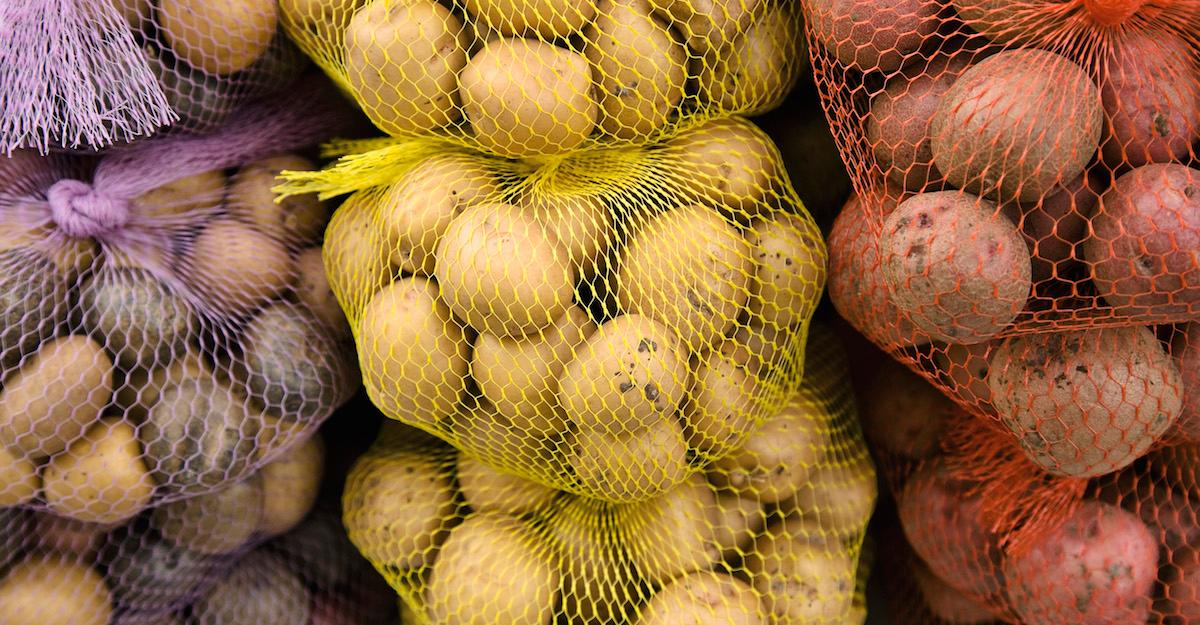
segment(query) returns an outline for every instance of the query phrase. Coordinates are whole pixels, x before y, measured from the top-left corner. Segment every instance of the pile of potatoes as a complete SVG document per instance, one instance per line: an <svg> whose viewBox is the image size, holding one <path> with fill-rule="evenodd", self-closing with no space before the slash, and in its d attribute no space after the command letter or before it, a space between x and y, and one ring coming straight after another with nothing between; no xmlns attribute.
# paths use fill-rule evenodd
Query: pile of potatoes
<svg viewBox="0 0 1200 625"><path fill-rule="evenodd" d="M865 616L856 601L859 550L876 495L875 472L859 439L843 371L828 376L829 367L816 374L732 454L653 497L632 503L612 503L564 492L494 468L468 452L446 447L419 430L388 421L374 446L351 468L343 500L344 520L350 539L400 593L409 609L426 621L448 625L496 623L617 622L644 625L682 623L765 625L769 623L860 623ZM829 336L823 334L809 356L836 359Z"/></svg>
<svg viewBox="0 0 1200 625"><path fill-rule="evenodd" d="M773 0L571 0L566 2L497 0L438 1L434 0L280 0L283 22L296 42L353 94L375 126L391 135L407 136L449 131L470 146L507 158L567 153L584 146L646 141L662 135L685 118L736 113L753 114L777 107L807 64L800 17L788 2Z"/></svg>
<svg viewBox="0 0 1200 625"><path fill-rule="evenodd" d="M313 197L298 197L276 205L270 189L279 170L312 165L296 155L281 155L248 164L232 172L212 171L170 182L129 201L135 230L115 243L68 236L51 224L15 219L0 228L0 418L0 506L32 506L82 522L111 524L126 521L153 504L205 492L247 475L269 457L264 452L280 449L310 432L357 388L349 328L325 278L318 245L329 211ZM3 164L14 169L18 160L45 169L52 160L21 153ZM4 176L0 183L21 198L27 182Z"/></svg>
<svg viewBox="0 0 1200 625"><path fill-rule="evenodd" d="M1196 441L1200 431L1189 379L1196 378L1192 325L1200 319L1200 199L1194 145L1200 134L1200 52L1189 32L1168 24L1147 28L1138 12L1120 18L1129 27L1112 37L1110 3L1085 3L1070 15L1049 1L1026 6L980 0L953 0L953 14L931 0L905 0L887 5L849 0L812 2L804 6L822 50L819 63L866 76L829 89L824 96L848 134L843 151L860 193L845 206L830 234L830 296L841 314L876 344L907 359L968 409L1000 418L1034 463L1055 475L1086 478L1119 471L1144 454L1160 439ZM867 107L853 122L840 115L858 97Z"/></svg>
<svg viewBox="0 0 1200 625"><path fill-rule="evenodd" d="M501 467L568 490L620 503L646 498L682 482L701 463L728 455L785 398L786 389L797 381L800 351L823 283L823 248L815 226L788 192L777 152L767 136L747 120L733 118L708 122L634 155L638 176L602 186L593 181L623 174L624 162L592 164L578 180L566 172L549 181L512 163L463 152L439 153L417 162L393 184L351 196L330 223L324 251L332 288L353 324L364 383L373 402L389 417L426 430Z"/></svg>

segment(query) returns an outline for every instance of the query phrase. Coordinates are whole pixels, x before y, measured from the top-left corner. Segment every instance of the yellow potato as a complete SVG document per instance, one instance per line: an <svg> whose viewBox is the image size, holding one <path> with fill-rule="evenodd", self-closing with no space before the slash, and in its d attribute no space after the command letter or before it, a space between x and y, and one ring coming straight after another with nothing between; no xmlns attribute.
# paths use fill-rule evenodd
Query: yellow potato
<svg viewBox="0 0 1200 625"><path fill-rule="evenodd" d="M689 446L711 457L723 456L746 440L761 414L759 406L760 390L758 378L719 351L713 350L697 361L682 415Z"/></svg>
<svg viewBox="0 0 1200 625"><path fill-rule="evenodd" d="M723 111L737 111L749 115L756 115L778 107L796 83L807 57L800 18L784 6L776 6L768 11L721 49L711 51L705 58L699 81L700 96Z"/></svg>
<svg viewBox="0 0 1200 625"><path fill-rule="evenodd" d="M762 613L757 596L749 585L731 576L714 572L705 571L690 573L665 584L641 610L638 625L677 625L684 623L691 625L767 625L768 621Z"/></svg>
<svg viewBox="0 0 1200 625"><path fill-rule="evenodd" d="M15 455L8 449L0 444L0 508L19 506L29 502L34 498L41 487L40 479L37 473L37 468L29 458L19 455Z"/></svg>
<svg viewBox="0 0 1200 625"><path fill-rule="evenodd" d="M688 471L687 447L680 427L673 417L665 417L641 430L632 432L609 431L602 429L584 429L576 434L569 461L585 494L611 501L633 501L660 493L685 479Z"/></svg>
<svg viewBox="0 0 1200 625"><path fill-rule="evenodd" d="M325 204L313 193L288 197L277 204L272 188L281 182L277 177L283 170L308 171L316 169L316 165L307 159L294 154L283 154L266 158L243 166L233 178L228 192L227 207L230 214L287 243L296 246L312 244L318 242L329 218L329 212Z"/></svg>
<svg viewBox="0 0 1200 625"><path fill-rule="evenodd" d="M215 374L202 355L190 349L185 355L170 362L167 366L148 369L139 367L129 370L118 384L114 398L115 407L120 414L135 422L143 422L149 411L158 401L165 389L184 383L190 379L215 376Z"/></svg>
<svg viewBox="0 0 1200 625"><path fill-rule="evenodd" d="M492 28L506 35L552 39L566 37L578 31L596 15L596 0L463 0L463 4L469 13L477 16Z"/></svg>
<svg viewBox="0 0 1200 625"><path fill-rule="evenodd" d="M365 4L367 0L279 0L279 6L281 13L281 20L300 25L321 23L328 25L345 23L353 13Z"/></svg>
<svg viewBox="0 0 1200 625"><path fill-rule="evenodd" d="M653 583L664 583L685 573L707 569L721 560L721 550L713 538L713 529L718 523L714 493L702 474L694 474L686 481L654 498L628 506L619 513L618 522L625 526L625 539L632 559L640 573Z"/></svg>
<svg viewBox="0 0 1200 625"><path fill-rule="evenodd" d="M664 126L684 96L687 77L687 49L676 41L667 23L652 14L646 0L601 0L596 19L584 32L585 54L592 68L600 111L599 125L602 131L620 139L644 138Z"/></svg>
<svg viewBox="0 0 1200 625"><path fill-rule="evenodd" d="M564 313L572 301L574 276L565 249L558 240L543 231L535 219L518 208L507 204L486 204L468 208L451 222L438 245L436 255L436 273L443 296L452 312L477 330L501 337L517 337L527 335L547 326Z"/></svg>
<svg viewBox="0 0 1200 625"><path fill-rule="evenodd" d="M721 353L746 371L765 380L770 379L772 372L784 364L786 358L790 357L788 350L793 348L796 341L796 334L793 328L769 323L763 323L753 318L749 323L738 326L730 340L725 341L720 347Z"/></svg>
<svg viewBox="0 0 1200 625"><path fill-rule="evenodd" d="M426 590L426 599L432 621L441 625L490 625L502 623L529 625L549 625L556 602L561 579L554 553L538 544L528 527L512 517L501 515L473 514L451 533L438 557Z"/></svg>
<svg viewBox="0 0 1200 625"><path fill-rule="evenodd" d="M473 56L462 71L459 80L463 108L479 143L484 148L501 156L515 158L568 152L580 146L592 132L599 111L592 97L592 72L586 59L581 55L542 41L518 38L502 38L489 43Z"/></svg>
<svg viewBox="0 0 1200 625"><path fill-rule="evenodd" d="M500 200L500 192L495 175L485 161L466 154L448 153L433 156L420 162L384 192L379 204L379 224L391 265L405 271L431 276L435 269L435 251L442 236L453 219L464 210L474 205Z"/></svg>
<svg viewBox="0 0 1200 625"><path fill-rule="evenodd" d="M227 75L248 68L266 52L276 32L278 16L277 0L160 0L158 14L159 23L167 42L176 55L193 67L207 73Z"/></svg>
<svg viewBox="0 0 1200 625"><path fill-rule="evenodd" d="M43 343L26 361L22 367L6 379L0 395L0 441L19 457L42 458L59 453L100 418L101 412L111 400L113 391L113 362L101 346L87 336L67 336Z"/></svg>
<svg viewBox="0 0 1200 625"><path fill-rule="evenodd" d="M559 440L558 436L547 437L537 429L518 427L510 420L497 412L494 406L485 400L479 400L468 396L450 421L451 439L455 446L498 467L518 473L547 474L546 468Z"/></svg>
<svg viewBox="0 0 1200 625"><path fill-rule="evenodd" d="M15 565L0 580L0 625L108 625L112 614L112 601L111 594L102 577L91 568L71 558L57 555L31 555Z"/></svg>
<svg viewBox="0 0 1200 625"><path fill-rule="evenodd" d="M746 302L754 268L750 246L731 224L713 209L694 205L673 209L655 217L635 234L620 260L617 279L617 292L622 312L645 315L662 323L676 332L690 351L699 352L713 345L731 330Z"/></svg>
<svg viewBox="0 0 1200 625"><path fill-rule="evenodd" d="M600 196L571 194L528 194L517 201L517 206L535 217L544 230L566 247L571 267L578 276L589 276L593 274L618 237L612 214Z"/></svg>
<svg viewBox="0 0 1200 625"><path fill-rule="evenodd" d="M219 219L210 222L192 244L187 256L186 265L187 278L201 296L217 310L232 315L241 315L251 312L260 305L282 293L294 279L294 267L286 247L276 238L264 234L247 223L234 219Z"/></svg>
<svg viewBox="0 0 1200 625"><path fill-rule="evenodd" d="M106 418L92 426L83 437L72 443L63 453L52 458L43 472L44 497L52 512L82 522L99 523L116 523L132 518L149 505L154 489L154 482L143 462L133 427L118 419Z"/></svg>
<svg viewBox="0 0 1200 625"><path fill-rule="evenodd" d="M649 0L656 10L669 17L683 35L689 48L698 55L702 56L727 44L750 25L764 0Z"/></svg>
<svg viewBox="0 0 1200 625"><path fill-rule="evenodd" d="M432 0L376 0L355 13L346 30L346 76L365 113L384 132L395 135L423 133L456 121L461 116L456 78L466 63L470 37L461 20L447 9Z"/></svg>
<svg viewBox="0 0 1200 625"><path fill-rule="evenodd" d="M96 240L91 238L76 238L53 234L58 226L52 222L33 223L15 219L9 219L0 235L0 252L11 252L19 253L30 248L38 250L69 280L76 277L85 270L92 267L96 260L98 247ZM12 211L24 210L19 201L13 205ZM41 207L32 210L45 210Z"/></svg>
<svg viewBox="0 0 1200 625"><path fill-rule="evenodd" d="M476 512L507 514L518 516L543 509L556 497L558 491L542 484L508 473L500 471L471 456L458 452L457 473L459 487L467 504Z"/></svg>
<svg viewBox="0 0 1200 625"><path fill-rule="evenodd" d="M761 324L782 327L795 325L810 318L815 310L825 283L825 246L814 226L800 217L788 214L776 214L770 218L757 221L751 225L746 235L756 262L756 272L749 301L750 318Z"/></svg>
<svg viewBox="0 0 1200 625"><path fill-rule="evenodd" d="M445 537L456 510L450 465L424 452L409 450L400 450L381 455L366 454L357 461L347 477L343 503L343 518L350 540L367 559L378 566L389 566L404 569L417 568L434 563L436 549Z"/></svg>
<svg viewBox="0 0 1200 625"><path fill-rule="evenodd" d="M747 493L743 496L731 491L723 490L717 492L715 498L715 513L716 524L713 529L714 540L725 558L732 558L747 554L752 544L754 536L761 530L765 522L767 513L763 509L762 504L753 493Z"/></svg>
<svg viewBox="0 0 1200 625"><path fill-rule="evenodd" d="M663 144L664 160L682 195L716 207L722 212L740 221L746 221L764 212L769 206L768 200L781 181L786 179L778 149L765 133L749 121L735 117L711 120L683 132Z"/></svg>
<svg viewBox="0 0 1200 625"><path fill-rule="evenodd" d="M98 549L103 546L110 532L121 524L101 523L87 523L59 516L46 512L35 512L32 517L33 523L32 537L34 547L43 552L77 556L82 560L88 560L96 557Z"/></svg>
<svg viewBox="0 0 1200 625"><path fill-rule="evenodd" d="M572 498L545 521L545 538L562 558L562 575L560 612L581 623L629 622L635 613L635 604L642 593L640 589L641 581L624 548L624 539L620 525L614 522L615 518L612 505L585 498Z"/></svg>
<svg viewBox="0 0 1200 625"><path fill-rule="evenodd" d="M113 5L133 30L139 30L144 22L150 18L153 7L152 0L114 0Z"/></svg>
<svg viewBox="0 0 1200 625"><path fill-rule="evenodd" d="M576 351L575 358L566 364L559 381L558 399L568 419L584 429L597 429L620 437L674 416L687 388L689 377L685 348L667 327L643 315L631 314L617 317L603 324Z"/></svg>
<svg viewBox="0 0 1200 625"><path fill-rule="evenodd" d="M453 412L465 387L470 346L464 331L441 300L437 299L437 285L423 278L415 277L400 280L376 294L364 311L358 335L358 349L364 384L372 400L388 417L412 424L432 426Z"/></svg>
<svg viewBox="0 0 1200 625"><path fill-rule="evenodd" d="M212 210L220 206L225 197L227 179L223 170L212 170L174 180L144 193L131 200L131 211L138 216L168 219L199 210Z"/></svg>
<svg viewBox="0 0 1200 625"><path fill-rule="evenodd" d="M326 328L335 338L342 339L350 337L350 329L346 317L331 288L322 258L322 251L320 247L311 247L296 254L295 265L297 280L294 290L297 298Z"/></svg>
<svg viewBox="0 0 1200 625"><path fill-rule="evenodd" d="M262 485L262 515L257 527L257 533L269 537L284 533L298 525L310 512L316 501L325 467L325 446L322 438L318 434L259 469Z"/></svg>
<svg viewBox="0 0 1200 625"><path fill-rule="evenodd" d="M853 537L864 531L874 508L877 496L877 485L875 472L869 457L865 456L847 464L827 464L819 466L809 472L809 480L796 491L795 498L795 507L801 511L804 517L813 521L827 532L844 537Z"/></svg>
<svg viewBox="0 0 1200 625"><path fill-rule="evenodd" d="M257 473L248 479L230 484L218 490L168 504L154 509L151 522L164 538L176 545L197 553L215 555L230 553L247 543L263 520L264 482Z"/></svg>
<svg viewBox="0 0 1200 625"><path fill-rule="evenodd" d="M775 623L841 623L849 614L854 593L857 566L839 541L814 540L801 522L790 519L780 527L775 527L759 536L746 563L752 585L762 598L762 605Z"/></svg>
<svg viewBox="0 0 1200 625"><path fill-rule="evenodd" d="M540 436L550 436L567 428L556 398L560 376L565 365L572 360L582 344L597 328L585 309L572 305L554 324L532 335L519 338L499 338L490 334L481 334L476 342L470 371L482 394L499 412L519 428L532 431Z"/></svg>

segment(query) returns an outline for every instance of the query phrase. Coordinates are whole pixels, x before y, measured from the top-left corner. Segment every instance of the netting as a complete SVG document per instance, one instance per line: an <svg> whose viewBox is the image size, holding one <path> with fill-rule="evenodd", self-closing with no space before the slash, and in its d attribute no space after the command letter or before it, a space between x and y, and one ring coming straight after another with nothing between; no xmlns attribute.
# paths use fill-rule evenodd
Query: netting
<svg viewBox="0 0 1200 625"><path fill-rule="evenodd" d="M313 263L329 210L313 196L299 196L275 205L270 190L280 169L314 165L294 152L344 129L344 110L305 87L296 106L267 101L238 111L221 130L203 136L155 138L99 158L19 152L0 161L0 381L0 505L36 509L84 523L117 524L137 517L143 511L240 481L293 443L308 436L358 387L352 346L319 263Z"/></svg>
<svg viewBox="0 0 1200 625"><path fill-rule="evenodd" d="M793 3L780 0L572 0L564 3L545 0L474 0L440 3L430 0L287 0L280 2L281 20L291 37L355 99L378 128L393 137L440 136L465 147L504 157L525 157L567 153L581 149L650 143L694 121L737 114L757 114L778 105L806 66L800 17Z"/></svg>
<svg viewBox="0 0 1200 625"><path fill-rule="evenodd" d="M782 407L734 453L657 496L634 503L610 503L567 493L488 466L477 455L431 441L421 431L392 422L349 472L343 501L344 519L351 541L399 593L414 623L461 624L506 623L689 623L736 624L861 622L863 580L859 565L865 528L875 501L875 473L861 439L840 345L825 328L815 327L809 344L805 380Z"/></svg>

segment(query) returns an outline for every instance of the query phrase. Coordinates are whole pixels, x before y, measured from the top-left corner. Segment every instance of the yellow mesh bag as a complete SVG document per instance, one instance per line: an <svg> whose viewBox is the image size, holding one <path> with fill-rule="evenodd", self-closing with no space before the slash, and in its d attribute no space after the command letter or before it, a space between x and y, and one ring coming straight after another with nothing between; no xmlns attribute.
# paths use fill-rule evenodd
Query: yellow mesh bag
<svg viewBox="0 0 1200 625"><path fill-rule="evenodd" d="M859 431L843 353L828 330L815 327L808 349L810 363L803 382L776 413L726 460L703 465L704 471L659 495L641 502L616 504L569 494L489 467L475 456L435 443L418 430L390 422L349 473L343 500L344 522L352 542L400 594L407 623L436 623L440 625L586 623L743 625L863 623L862 585L866 562L861 560L865 528L876 496L875 473Z"/></svg>
<svg viewBox="0 0 1200 625"><path fill-rule="evenodd" d="M385 139L334 146L357 154L322 172L291 172L285 192L354 192L337 212L326 234L324 256L331 287L354 330L365 385L373 402L389 417L428 431L496 467L559 489L612 502L636 501L662 493L739 446L758 424L781 409L801 376L804 339L824 281L824 247L817 229L785 177L778 152L768 137L747 120L734 118L698 123L668 141L639 148L611 148L534 161L499 159L431 139Z"/></svg>
<svg viewBox="0 0 1200 625"><path fill-rule="evenodd" d="M290 36L357 102L375 125L393 137L436 135L463 146L506 157L563 154L579 149L653 142L694 121L735 114L756 114L778 106L807 63L799 12L786 0L465 0L445 3L432 0L280 0L281 20Z"/></svg>

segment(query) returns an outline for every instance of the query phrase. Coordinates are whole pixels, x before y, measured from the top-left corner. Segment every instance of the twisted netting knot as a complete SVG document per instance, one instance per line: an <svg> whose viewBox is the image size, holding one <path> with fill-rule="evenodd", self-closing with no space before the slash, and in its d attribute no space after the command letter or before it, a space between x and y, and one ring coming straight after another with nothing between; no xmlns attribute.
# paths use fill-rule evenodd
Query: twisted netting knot
<svg viewBox="0 0 1200 625"><path fill-rule="evenodd" d="M57 182L48 190L47 196L52 218L60 230L69 236L81 238L99 236L122 228L129 221L129 204L127 200L113 197L95 189L89 184L79 180L65 179Z"/></svg>

